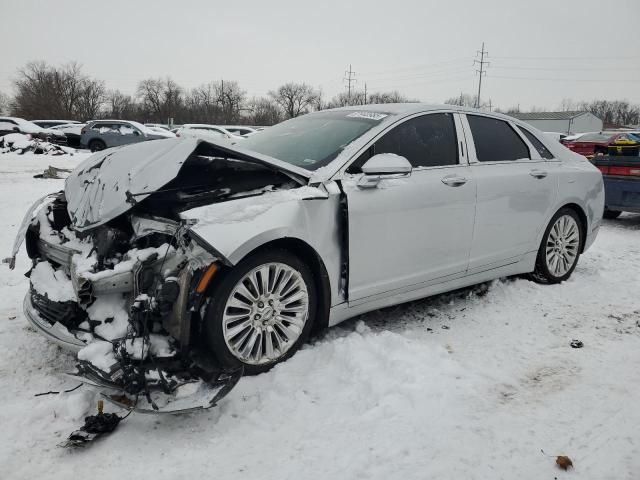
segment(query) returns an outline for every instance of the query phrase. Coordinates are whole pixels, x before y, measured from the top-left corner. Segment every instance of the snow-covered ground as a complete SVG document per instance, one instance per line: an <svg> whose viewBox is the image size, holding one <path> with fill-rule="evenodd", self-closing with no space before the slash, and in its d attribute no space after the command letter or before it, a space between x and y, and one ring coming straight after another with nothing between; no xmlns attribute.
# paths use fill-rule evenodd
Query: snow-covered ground
<svg viewBox="0 0 640 480"><path fill-rule="evenodd" d="M130 415L114 433L83 450L74 452L56 447L95 408L93 395L84 387L70 394L33 397L36 393L76 386L61 374L72 367L74 359L28 328L20 307L27 285L28 258L22 252L14 272L0 264L0 479L141 478L351 479L356 478L405 479L640 479L640 250L640 216L624 215L618 221L606 222L593 248L583 256L571 280L559 286L542 286L519 278L493 282L485 296L471 289L369 314L336 327L268 374L242 379L238 387L215 408L205 413L177 416ZM36 197L63 187L63 181L31 178L49 165L70 168L86 156L67 157L0 155L0 257L7 257L23 213ZM553 454L571 457L575 470L566 472L555 468ZM569 347L572 338L585 342L582 350Z"/></svg>

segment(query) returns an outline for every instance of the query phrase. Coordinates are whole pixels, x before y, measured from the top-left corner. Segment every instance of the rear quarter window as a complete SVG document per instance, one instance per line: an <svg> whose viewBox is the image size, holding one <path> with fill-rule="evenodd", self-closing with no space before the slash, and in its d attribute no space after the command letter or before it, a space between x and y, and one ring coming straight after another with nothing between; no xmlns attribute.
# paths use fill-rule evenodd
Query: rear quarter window
<svg viewBox="0 0 640 480"><path fill-rule="evenodd" d="M520 131L526 136L529 141L538 152L542 158L547 159L553 159L554 157L553 155L535 135L523 127L517 126Z"/></svg>

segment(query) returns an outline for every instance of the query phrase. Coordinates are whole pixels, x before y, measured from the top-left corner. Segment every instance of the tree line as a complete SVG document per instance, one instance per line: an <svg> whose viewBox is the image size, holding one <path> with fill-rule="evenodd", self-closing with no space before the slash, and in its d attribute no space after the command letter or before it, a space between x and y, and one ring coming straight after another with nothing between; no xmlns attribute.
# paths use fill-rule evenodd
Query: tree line
<svg viewBox="0 0 640 480"><path fill-rule="evenodd" d="M42 62L31 62L19 69L13 83L15 94L11 97L0 93L0 113L6 112L14 116L30 119L63 119L84 120L108 118L155 123L167 123L170 117L175 124L192 123L270 125L313 111L341 106L374 103L407 102L408 98L396 91L371 93L355 92L350 95L342 93L328 100L324 98L322 91L304 83L286 83L260 97L249 97L237 81L217 80L187 90L169 77L144 79L139 82L135 94L131 96L116 89L108 89L104 81L92 78L83 72L77 63L55 66Z"/></svg>
<svg viewBox="0 0 640 480"><path fill-rule="evenodd" d="M169 77L143 79L138 84L135 94L131 95L115 89L108 89L104 81L93 78L83 72L81 66L74 62L59 66L50 65L44 62L31 62L19 69L13 82L14 96L0 93L0 113L30 119L56 119L85 120L107 118L166 124L171 117L175 124L193 123L269 125L313 111L343 106L417 101L409 98L397 91L369 93L365 91L342 92L329 99L325 98L322 91L306 83L288 82L260 97L249 96L236 81L216 80L187 90ZM577 110L590 112L602 119L606 127L640 124L640 107L625 100L610 100L578 101L565 98L557 109L564 111ZM462 93L458 96L449 98L443 103L474 107L478 99L475 95ZM503 110L494 108L507 114L521 111L517 106ZM533 107L530 111L542 111L547 109ZM489 106L484 104L480 107L485 109Z"/></svg>
<svg viewBox="0 0 640 480"><path fill-rule="evenodd" d="M626 100L607 100L577 101L576 100L564 98L557 109L559 111L586 111L593 114L602 120L605 128L640 124L640 105L633 104ZM459 96L447 99L444 103L447 104L471 107L475 107L477 100L477 95L461 93ZM521 113L520 106L515 106L503 110L495 107L494 111L508 114L513 113ZM528 111L535 112L549 111L549 108L533 107ZM487 104L483 104L481 108L486 108Z"/></svg>

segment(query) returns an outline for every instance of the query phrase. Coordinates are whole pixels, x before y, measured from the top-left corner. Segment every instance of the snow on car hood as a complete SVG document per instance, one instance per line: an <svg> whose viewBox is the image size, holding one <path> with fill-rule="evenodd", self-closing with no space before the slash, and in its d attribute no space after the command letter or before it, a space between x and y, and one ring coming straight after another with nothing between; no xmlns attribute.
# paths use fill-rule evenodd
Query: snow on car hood
<svg viewBox="0 0 640 480"><path fill-rule="evenodd" d="M101 225L124 213L175 178L185 162L200 144L206 144L224 154L237 159L270 167L287 175L304 185L310 176L311 172L279 160L232 145L220 144L193 138L178 138L143 142L123 147L105 150L91 156L77 167L67 179L65 185L65 196L68 203L67 208L75 228L79 231L84 231Z"/></svg>

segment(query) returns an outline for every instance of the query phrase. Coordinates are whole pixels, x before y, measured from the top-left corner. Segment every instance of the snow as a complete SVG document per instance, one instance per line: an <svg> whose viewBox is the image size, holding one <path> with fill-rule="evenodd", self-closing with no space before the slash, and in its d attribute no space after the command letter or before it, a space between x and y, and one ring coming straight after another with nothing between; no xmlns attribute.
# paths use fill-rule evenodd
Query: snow
<svg viewBox="0 0 640 480"><path fill-rule="evenodd" d="M67 276L62 270L55 270L49 262L41 262L32 270L30 278L35 290L42 295L46 295L50 300L59 302L72 301L76 301L76 298L72 283Z"/></svg>
<svg viewBox="0 0 640 480"><path fill-rule="evenodd" d="M15 152L22 154L27 153L40 155L44 153L60 155L73 155L77 152L75 149L58 145L42 140L20 133L12 133L0 137L0 154Z"/></svg>
<svg viewBox="0 0 640 480"><path fill-rule="evenodd" d="M117 363L112 343L105 341L94 341L82 349L78 352L78 359L86 361L92 364L99 369L109 372L111 366Z"/></svg>
<svg viewBox="0 0 640 480"><path fill-rule="evenodd" d="M91 306L87 309L87 314L91 320L103 322L95 327L95 332L103 338L107 340L114 340L125 336L129 325L128 320L128 311L126 299L121 294L117 294L102 295L93 302Z"/></svg>
<svg viewBox="0 0 640 480"><path fill-rule="evenodd" d="M83 416L94 411L96 398L86 386L67 394L34 397L35 393L67 389L77 385L62 374L73 369L75 359L29 328L20 307L29 282L22 274L29 269L29 259L22 253L13 272L0 265L0 440L0 462L3 479L133 478L310 479L338 478L407 479L637 479L640 472L640 411L636 402L640 395L640 303L637 296L640 283L640 215L625 214L617 221L605 221L595 245L582 258L572 278L561 285L543 286L519 278L493 282L484 297L474 288L375 312L335 327L306 346L289 361L260 376L242 379L236 388L212 410L181 416L131 414L113 434L74 454L55 446L81 425ZM63 181L32 179L48 162L67 169L81 158L0 155L0 248L8 253L23 214L38 196L63 188ZM576 471L561 472L548 455L569 455ZM93 343L85 358L104 358L112 345ZM574 338L584 342L584 348L574 349L568 345ZM195 384L184 386L187 391L201 388Z"/></svg>

